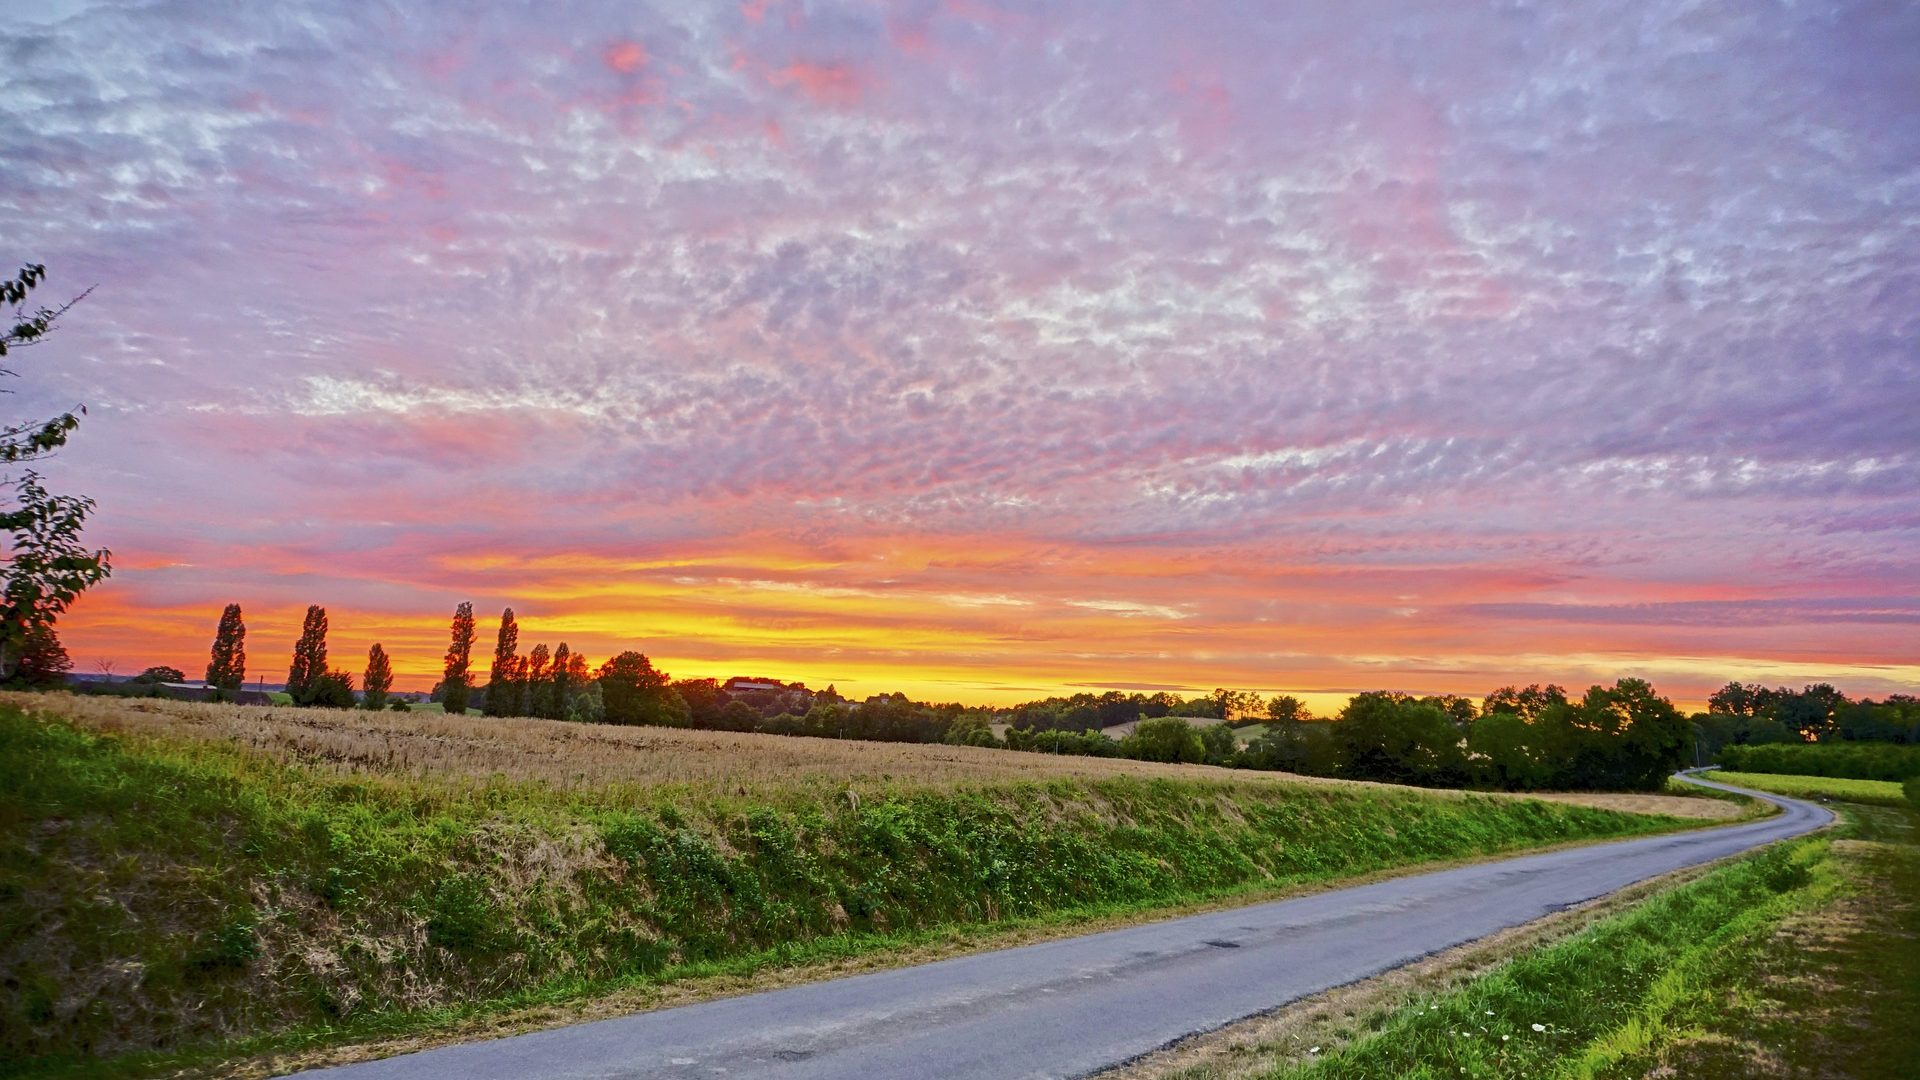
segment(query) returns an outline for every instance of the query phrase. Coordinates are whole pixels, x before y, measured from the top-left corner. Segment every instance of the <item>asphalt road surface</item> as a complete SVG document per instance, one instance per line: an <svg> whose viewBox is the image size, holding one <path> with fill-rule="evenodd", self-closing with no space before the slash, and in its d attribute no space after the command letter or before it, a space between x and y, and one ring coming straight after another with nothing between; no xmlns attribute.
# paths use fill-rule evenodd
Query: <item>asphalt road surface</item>
<svg viewBox="0 0 1920 1080"><path fill-rule="evenodd" d="M1832 820L1832 813L1806 802L1749 792L1783 808L1767 820L1522 856L1362 885L1286 900L488 1041L457 1045L304 1074L354 1080L574 1078L721 1078L747 1080L1076 1077L1098 1072L1179 1040L1393 968L1658 875L1812 831Z"/></svg>

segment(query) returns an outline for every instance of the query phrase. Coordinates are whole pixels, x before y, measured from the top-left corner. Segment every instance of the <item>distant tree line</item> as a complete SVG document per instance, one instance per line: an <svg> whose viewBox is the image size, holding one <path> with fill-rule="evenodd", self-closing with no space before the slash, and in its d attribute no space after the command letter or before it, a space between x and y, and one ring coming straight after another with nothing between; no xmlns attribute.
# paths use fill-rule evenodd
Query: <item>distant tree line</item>
<svg viewBox="0 0 1920 1080"><path fill-rule="evenodd" d="M1271 724L1245 750L1251 765L1310 774L1448 787L1474 786L1512 790L1574 789L1655 790L1687 759L1693 742L1690 721L1642 679L1620 679L1611 686L1592 686L1576 701L1554 685L1498 689L1477 705L1456 696L1419 698L1390 692L1356 694L1333 722L1288 721Z"/></svg>
<svg viewBox="0 0 1920 1080"><path fill-rule="evenodd" d="M1709 711L1695 717L1705 752L1711 756L1727 746L1844 742L1871 742L1920 745L1920 698L1897 693L1877 702L1871 699L1853 700L1828 683L1810 684L1797 691L1731 682L1708 697Z"/></svg>
<svg viewBox="0 0 1920 1080"><path fill-rule="evenodd" d="M1096 694L1089 692L1046 698L996 711L1000 720L1017 727L1034 731L1090 732L1142 720L1168 717L1223 721L1243 726L1286 715L1285 708L1304 709L1296 699L1283 696L1265 703L1257 693L1220 688L1190 699L1166 691L1125 693L1117 690ZM1283 713L1269 713L1275 707L1281 708Z"/></svg>
<svg viewBox="0 0 1920 1080"><path fill-rule="evenodd" d="M1595 686L1574 702L1558 686L1501 687L1479 703L1456 695L1417 697L1392 691L1356 694L1332 720L1318 720L1296 699L1285 695L1266 703L1257 734L1243 744L1229 723L1196 724L1176 713L1140 719L1131 732L1116 741L1096 732L1013 727L999 740L982 724L961 725L951 741L1035 751L1199 763L1428 786L1521 790L1590 788L1643 790L1660 788L1671 770L1684 762L1691 742L1690 721L1642 680L1622 679L1610 687Z"/></svg>
<svg viewBox="0 0 1920 1080"><path fill-rule="evenodd" d="M511 607L502 611L484 684L472 672L477 626L470 602L456 606L440 678L429 697L450 712L816 737L983 746L1023 751L1191 763L1430 786L1505 789L1658 789L1674 767L1740 749L1836 742L1920 743L1920 708L1910 695L1855 702L1825 683L1795 691L1734 683L1713 694L1708 712L1686 717L1642 679L1591 687L1576 700L1555 684L1499 688L1478 701L1458 695L1415 696L1386 690L1355 695L1332 719L1316 718L1300 699L1222 688L1189 698L1168 692L1085 692L994 708L916 702L897 692L848 701L831 686L821 691L775 679L673 679L638 651L625 651L594 667L564 642L521 652L519 623ZM294 705L406 709L406 702L391 700L392 664L381 644L371 646L357 695L354 674L329 666L327 611L309 606L288 669L287 692ZM239 605L228 605L220 618L206 673L208 687L230 694L245 680L245 626ZM22 664L61 667L67 661L49 631L51 646L23 653ZM142 673L149 685L179 680L180 672L163 668Z"/></svg>
<svg viewBox="0 0 1920 1080"><path fill-rule="evenodd" d="M1820 743L1776 743L1724 746L1717 757L1720 764L1734 771L1900 782L1920 775L1920 746L1859 741Z"/></svg>

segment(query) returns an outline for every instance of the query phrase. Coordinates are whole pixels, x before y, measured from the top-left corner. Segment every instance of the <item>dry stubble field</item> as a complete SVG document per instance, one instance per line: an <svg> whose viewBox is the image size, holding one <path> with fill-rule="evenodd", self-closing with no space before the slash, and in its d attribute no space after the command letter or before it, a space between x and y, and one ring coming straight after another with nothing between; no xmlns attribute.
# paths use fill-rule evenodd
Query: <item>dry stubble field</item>
<svg viewBox="0 0 1920 1080"><path fill-rule="evenodd" d="M593 725L539 719L211 704L154 699L0 692L0 703L62 717L85 729L115 735L206 741L248 748L276 760L348 774L459 782L532 782L560 790L623 787L684 790L690 794L774 798L836 789L945 788L1059 779L1099 780L1120 777L1381 786L1288 774L930 744L889 743L666 728ZM1641 813L1709 820L1739 817L1740 806L1723 800L1679 795L1577 792L1534 794L1545 800Z"/></svg>

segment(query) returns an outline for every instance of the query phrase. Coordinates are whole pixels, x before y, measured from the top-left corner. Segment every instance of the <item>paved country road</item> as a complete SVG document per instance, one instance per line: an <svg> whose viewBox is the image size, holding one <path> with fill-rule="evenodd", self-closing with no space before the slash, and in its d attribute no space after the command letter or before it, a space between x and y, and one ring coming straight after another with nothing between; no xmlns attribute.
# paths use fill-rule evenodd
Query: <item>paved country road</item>
<svg viewBox="0 0 1920 1080"><path fill-rule="evenodd" d="M1755 822L1547 852L1389 880L1280 901L477 1043L468 1043L302 1075L349 1080L580 1078L722 1078L742 1080L1077 1077L1111 1067L1167 1044L1396 967L1657 875L1812 831L1833 820L1831 812L1798 800L1745 791L1781 807L1781 814Z"/></svg>

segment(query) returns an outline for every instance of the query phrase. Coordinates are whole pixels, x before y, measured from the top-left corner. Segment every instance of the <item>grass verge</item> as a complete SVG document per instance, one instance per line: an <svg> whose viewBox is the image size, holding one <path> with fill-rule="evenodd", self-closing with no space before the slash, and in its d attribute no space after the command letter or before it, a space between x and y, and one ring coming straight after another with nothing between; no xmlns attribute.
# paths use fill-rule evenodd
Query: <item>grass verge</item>
<svg viewBox="0 0 1920 1080"><path fill-rule="evenodd" d="M1126 1071L1128 1078L1852 1077L1858 1080L1911 1076L1911 1062L1920 1060L1920 1032L1909 1021L1920 1004L1920 847L1914 845L1916 817L1909 810L1847 803L1841 831L1779 845L1705 872L1652 898L1531 951L1499 943L1469 948L1506 959L1489 971L1485 955L1443 962L1440 971L1401 984L1343 988L1290 1017L1291 1009L1262 1020L1251 1038L1227 1039L1184 1062L1170 1054L1166 1067ZM1448 980L1447 962L1471 969L1462 980ZM1437 993L1422 992L1422 982L1443 984Z"/></svg>
<svg viewBox="0 0 1920 1080"><path fill-rule="evenodd" d="M1647 1073L1707 1080L1785 1080L1790 1077L1848 1077L1857 1080L1906 1080L1920 1061L1920 1029L1912 1021L1920 1012L1920 815L1897 808L1868 805L1842 805L1849 822L1846 837L1834 841L1832 856L1848 887L1836 903L1793 913L1774 930L1738 971L1708 988L1675 1017L1679 1036L1659 1049Z"/></svg>
<svg viewBox="0 0 1920 1080"><path fill-rule="evenodd" d="M0 1058L7 1073L131 1075L285 1049L427 1030L466 1018L681 980L811 965L938 940L955 929L1068 923L1103 914L1149 911L1474 854L1657 831L1678 821L1501 797L1435 797L1392 788L1116 777L930 789L907 787L773 803L621 787L604 792L511 781L449 785L401 775L344 774L219 743L102 735L50 717L0 711L0 974Z"/></svg>

